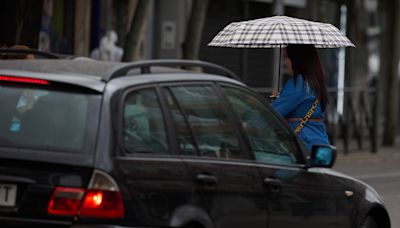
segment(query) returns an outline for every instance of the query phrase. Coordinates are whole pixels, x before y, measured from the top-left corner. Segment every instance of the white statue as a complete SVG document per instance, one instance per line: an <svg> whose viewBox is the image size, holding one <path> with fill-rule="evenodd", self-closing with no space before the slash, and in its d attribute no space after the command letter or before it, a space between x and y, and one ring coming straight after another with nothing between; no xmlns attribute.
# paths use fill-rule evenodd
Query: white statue
<svg viewBox="0 0 400 228"><path fill-rule="evenodd" d="M123 50L122 48L117 46L116 43L118 39L116 32L111 30L110 32L109 30L105 36L101 38L100 42L100 46L92 51L91 56L91 58L99 60L112 61L121 61L123 54Z"/></svg>

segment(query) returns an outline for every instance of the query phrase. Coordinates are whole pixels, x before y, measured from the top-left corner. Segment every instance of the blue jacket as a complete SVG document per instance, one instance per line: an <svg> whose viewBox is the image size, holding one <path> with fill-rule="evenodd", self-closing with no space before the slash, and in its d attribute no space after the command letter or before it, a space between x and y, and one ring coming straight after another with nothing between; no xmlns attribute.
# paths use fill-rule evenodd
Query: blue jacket
<svg viewBox="0 0 400 228"><path fill-rule="evenodd" d="M282 89L278 98L274 100L272 104L276 111L277 111L285 118L303 118L309 110L317 97L300 74L296 77L291 77L285 84ZM323 121L324 117L324 114L319 103L311 118L322 119L318 122L308 121L307 122L301 131L298 136L305 144L308 150L311 151L312 144L319 144L328 145L329 142L325 126ZM299 123L299 121L288 121L289 124L294 130Z"/></svg>

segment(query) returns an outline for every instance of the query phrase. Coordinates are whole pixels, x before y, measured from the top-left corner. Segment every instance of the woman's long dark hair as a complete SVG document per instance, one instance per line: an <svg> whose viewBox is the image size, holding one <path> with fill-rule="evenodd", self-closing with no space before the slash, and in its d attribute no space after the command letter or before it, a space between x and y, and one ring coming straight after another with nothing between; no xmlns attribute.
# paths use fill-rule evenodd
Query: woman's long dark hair
<svg viewBox="0 0 400 228"><path fill-rule="evenodd" d="M325 82L325 78L322 69L317 51L314 45L304 44L300 44L296 45L287 45L287 53L292 63L293 72L295 77L301 74L314 92L315 92L318 97L322 110L325 110L328 100L327 90Z"/></svg>

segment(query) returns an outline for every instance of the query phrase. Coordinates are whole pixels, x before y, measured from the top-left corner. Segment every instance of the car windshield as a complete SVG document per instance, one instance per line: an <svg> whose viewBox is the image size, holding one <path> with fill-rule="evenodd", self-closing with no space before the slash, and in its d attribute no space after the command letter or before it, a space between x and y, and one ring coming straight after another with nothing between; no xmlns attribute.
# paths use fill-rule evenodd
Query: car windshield
<svg viewBox="0 0 400 228"><path fill-rule="evenodd" d="M96 121L99 111L99 95L84 92L75 90L63 90L54 87L18 86L4 84L0 84L0 103L2 107L0 110L0 147L4 147L28 149L82 153L88 152L93 145L94 137L87 133L96 128Z"/></svg>

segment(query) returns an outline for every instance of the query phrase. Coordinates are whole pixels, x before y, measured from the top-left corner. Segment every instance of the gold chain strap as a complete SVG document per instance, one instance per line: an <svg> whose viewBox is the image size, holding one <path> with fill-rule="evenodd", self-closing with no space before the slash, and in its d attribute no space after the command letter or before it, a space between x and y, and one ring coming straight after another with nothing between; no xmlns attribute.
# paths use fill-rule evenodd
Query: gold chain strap
<svg viewBox="0 0 400 228"><path fill-rule="evenodd" d="M307 114L302 118L300 122L295 129L296 130L294 130L296 134L299 134L303 127L304 127L306 123L310 118L314 112L318 105L318 97L314 102Z"/></svg>

